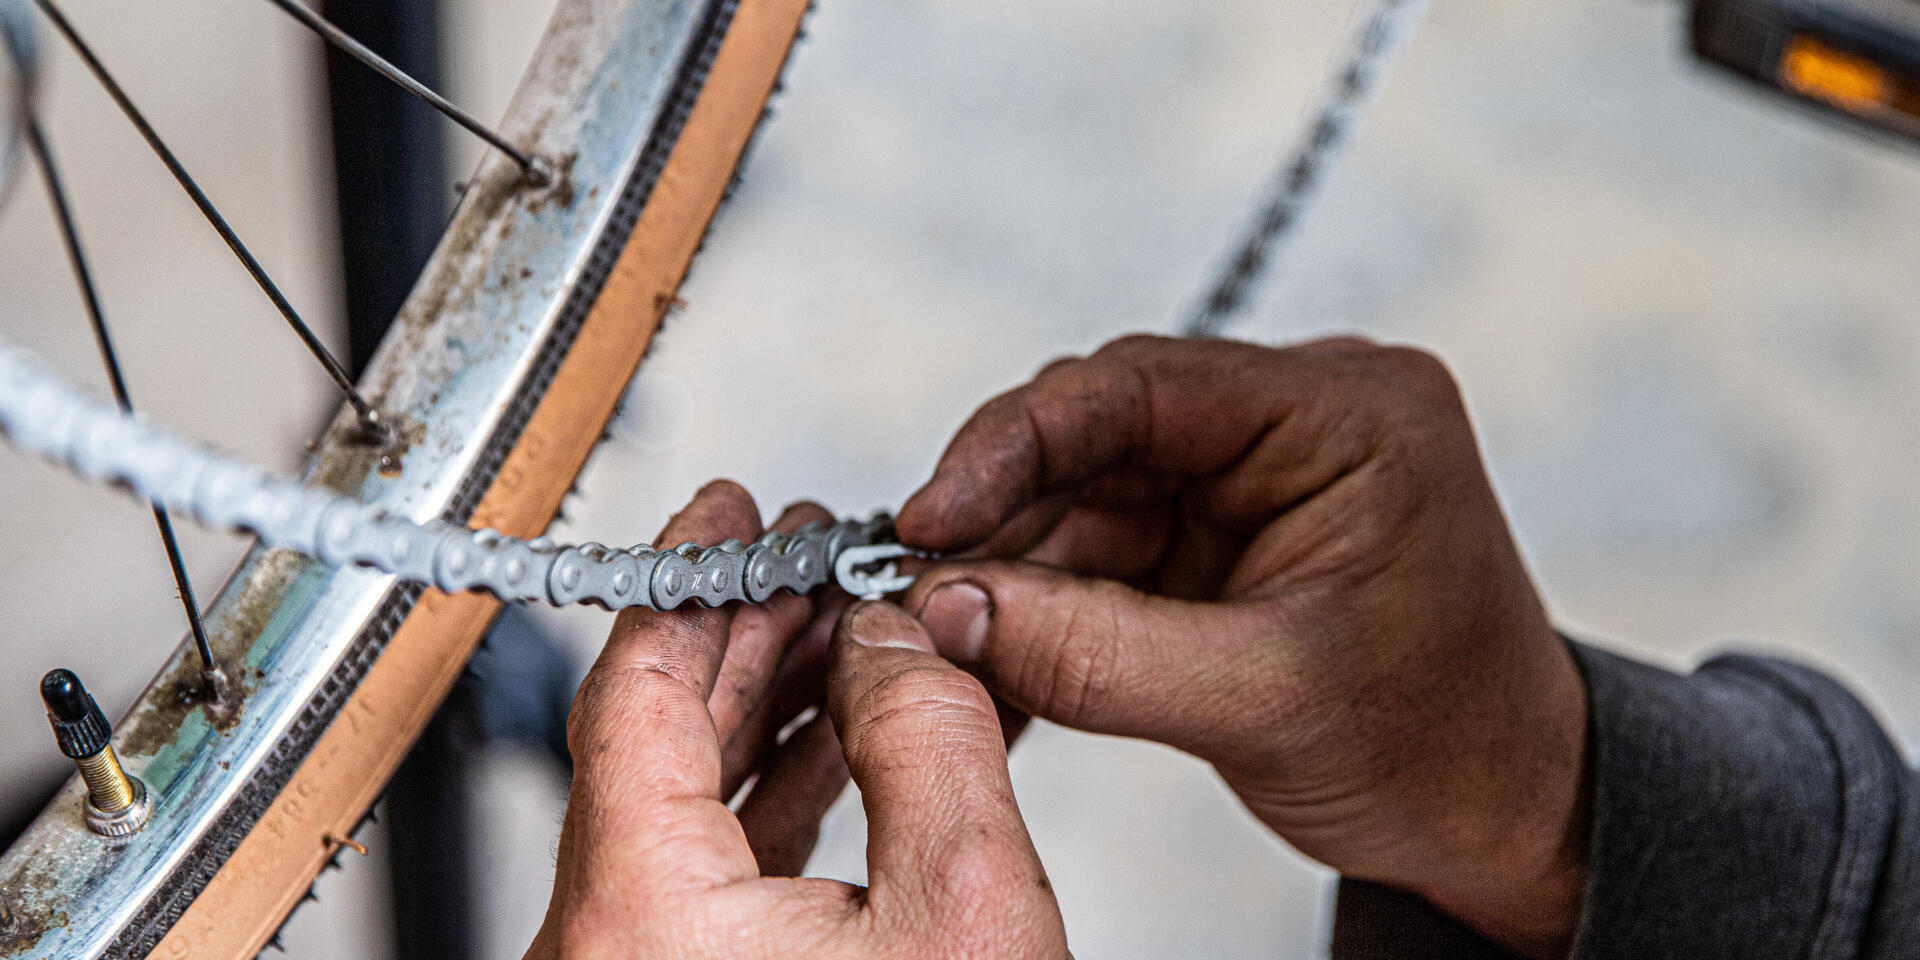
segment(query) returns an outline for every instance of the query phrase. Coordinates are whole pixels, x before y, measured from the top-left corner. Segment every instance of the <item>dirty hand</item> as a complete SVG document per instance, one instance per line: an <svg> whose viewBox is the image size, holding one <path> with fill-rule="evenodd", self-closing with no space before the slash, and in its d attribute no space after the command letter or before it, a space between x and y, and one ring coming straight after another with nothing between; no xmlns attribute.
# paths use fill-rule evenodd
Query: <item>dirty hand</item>
<svg viewBox="0 0 1920 960"><path fill-rule="evenodd" d="M992 702L978 682L940 659L917 621L887 604L858 604L837 619L806 597L783 597L762 606L676 612L625 611L577 696L567 730L575 768L547 917L528 958L814 958L976 957L988 960L1059 960L1067 955L1059 912L1010 791L1004 742ZM863 795L869 826L868 889L823 879L794 879L812 845L818 819L845 783L849 770ZM755 504L735 485L715 482L675 519L657 542L750 540L759 534ZM773 736L825 687L826 710L775 748ZM724 802L751 770L761 777L735 816ZM819 507L789 510L780 527L828 518Z"/></svg>
<svg viewBox="0 0 1920 960"><path fill-rule="evenodd" d="M1570 655L1552 631L1485 476L1463 404L1444 366L1426 354L1343 338L1287 349L1138 337L1047 368L1035 380L984 405L953 439L930 482L901 509L897 528L909 544L986 558L943 563L924 575L905 597L945 655L968 666L1013 707L1080 729L1163 741L1209 761L1256 816L1304 852L1348 874L1412 891L1508 947L1538 957L1566 954L1577 919L1585 873L1584 689Z"/></svg>

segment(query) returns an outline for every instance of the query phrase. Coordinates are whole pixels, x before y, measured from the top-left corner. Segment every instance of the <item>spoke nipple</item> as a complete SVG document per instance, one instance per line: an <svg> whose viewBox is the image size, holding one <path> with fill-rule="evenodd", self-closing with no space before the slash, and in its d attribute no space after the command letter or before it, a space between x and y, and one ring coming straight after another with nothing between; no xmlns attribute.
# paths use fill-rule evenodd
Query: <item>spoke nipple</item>
<svg viewBox="0 0 1920 960"><path fill-rule="evenodd" d="M377 408L368 405L359 407L354 430L346 438L352 443L368 447L385 448L390 447L396 435L392 426Z"/></svg>
<svg viewBox="0 0 1920 960"><path fill-rule="evenodd" d="M232 690L232 684L227 674L217 666L202 667L199 675L200 692L207 702L218 705L227 702Z"/></svg>
<svg viewBox="0 0 1920 960"><path fill-rule="evenodd" d="M44 675L39 689L60 751L74 762L87 788L85 819L90 830L107 837L125 837L139 830L151 814L151 802L143 782L125 773L110 742L111 728L97 704L71 670L56 669Z"/></svg>
<svg viewBox="0 0 1920 960"><path fill-rule="evenodd" d="M541 157L529 153L525 155L526 162L522 165L523 175L528 183L537 188L544 188L553 185L557 180L557 175L553 167Z"/></svg>
<svg viewBox="0 0 1920 960"><path fill-rule="evenodd" d="M368 849L361 843L349 836L344 836L328 833L323 838L323 842L335 853L342 849L348 849L362 856L368 855Z"/></svg>
<svg viewBox="0 0 1920 960"><path fill-rule="evenodd" d="M369 406L359 412L358 417L359 426L366 440L370 442L384 441L386 432L384 419L378 410Z"/></svg>

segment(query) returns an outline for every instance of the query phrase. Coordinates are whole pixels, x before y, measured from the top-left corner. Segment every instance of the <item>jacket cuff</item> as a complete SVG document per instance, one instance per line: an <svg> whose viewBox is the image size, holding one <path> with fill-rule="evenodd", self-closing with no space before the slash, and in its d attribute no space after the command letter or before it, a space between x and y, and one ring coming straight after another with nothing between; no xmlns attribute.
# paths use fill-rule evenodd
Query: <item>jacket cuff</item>
<svg viewBox="0 0 1920 960"><path fill-rule="evenodd" d="M1696 959L1769 957L1848 958L1857 956L1896 820L1903 768L1898 755L1865 707L1836 682L1799 666L1755 656L1720 656L1685 677L1570 641L1589 690L1593 830L1586 901L1574 951L1575 958L1683 956Z"/></svg>

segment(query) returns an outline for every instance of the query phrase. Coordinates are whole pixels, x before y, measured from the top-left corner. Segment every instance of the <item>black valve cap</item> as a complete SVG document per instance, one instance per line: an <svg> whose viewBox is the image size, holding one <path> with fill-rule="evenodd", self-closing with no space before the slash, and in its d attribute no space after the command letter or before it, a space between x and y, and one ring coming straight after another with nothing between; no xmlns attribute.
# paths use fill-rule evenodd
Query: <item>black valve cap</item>
<svg viewBox="0 0 1920 960"><path fill-rule="evenodd" d="M60 750L66 756L77 759L100 753L108 745L111 728L96 702L73 672L65 669L55 669L45 674L40 685L41 695Z"/></svg>

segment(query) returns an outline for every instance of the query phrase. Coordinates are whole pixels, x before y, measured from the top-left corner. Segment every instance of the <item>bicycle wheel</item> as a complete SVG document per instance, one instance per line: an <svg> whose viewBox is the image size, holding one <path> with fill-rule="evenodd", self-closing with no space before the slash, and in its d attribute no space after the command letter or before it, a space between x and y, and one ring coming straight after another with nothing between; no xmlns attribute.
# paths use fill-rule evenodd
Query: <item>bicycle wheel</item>
<svg viewBox="0 0 1920 960"><path fill-rule="evenodd" d="M807 0L562 0L501 128L514 140L555 161L559 182L535 190L505 157L488 157L471 181L449 229L359 386L401 433L403 449L388 459L363 444L351 410L342 410L309 465L308 479L420 521L436 517L524 536L539 535L557 511L664 317L759 122L807 8ZM184 642L117 726L114 742L129 771L144 780L155 803L151 821L131 838L104 840L83 825L81 785L71 782L0 861L0 957L251 957L261 949L358 824L462 668L500 604L486 595L428 592L360 568L332 568L294 553L255 547L221 590L205 617L215 651L237 689L217 706L195 699L196 653Z"/></svg>

